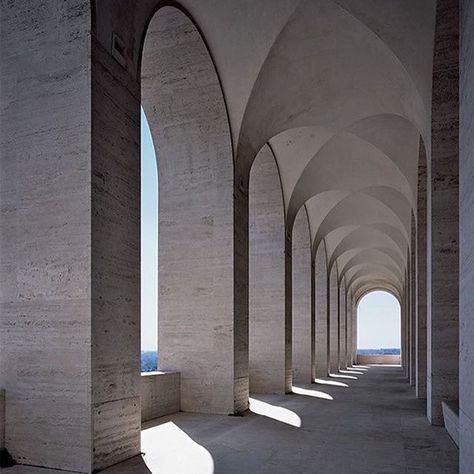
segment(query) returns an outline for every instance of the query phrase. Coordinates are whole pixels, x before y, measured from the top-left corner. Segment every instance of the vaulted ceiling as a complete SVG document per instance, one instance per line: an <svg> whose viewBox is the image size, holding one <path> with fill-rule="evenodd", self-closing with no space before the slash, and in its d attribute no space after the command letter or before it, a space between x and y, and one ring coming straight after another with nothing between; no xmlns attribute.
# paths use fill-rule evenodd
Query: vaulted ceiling
<svg viewBox="0 0 474 474"><path fill-rule="evenodd" d="M227 106L234 149L236 172L247 177L253 161L264 145L270 144L280 171L287 223L290 229L300 208L306 205L311 232L313 254L324 241L329 266L337 265L339 276L358 295L373 288L385 288L398 295L402 294L411 240L412 213L416 217L419 144L430 154L430 122L431 84L435 7L434 0L216 0L181 0L182 4L197 24L208 46L220 78ZM120 0L134 11L133 20L137 37L127 39L135 50L134 59L138 58L142 32L151 13L159 3L155 0L144 0L135 5L134 0ZM109 28L117 28L122 19L109 15ZM107 8L106 1L96 3L96 8Z"/></svg>

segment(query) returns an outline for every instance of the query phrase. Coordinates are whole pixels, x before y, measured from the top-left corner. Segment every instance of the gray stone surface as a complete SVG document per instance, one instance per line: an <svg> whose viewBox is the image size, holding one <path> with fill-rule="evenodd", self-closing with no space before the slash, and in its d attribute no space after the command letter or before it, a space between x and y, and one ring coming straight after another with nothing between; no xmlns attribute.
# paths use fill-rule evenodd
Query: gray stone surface
<svg viewBox="0 0 474 474"><path fill-rule="evenodd" d="M4 449L5 447L5 391L4 389L0 389L0 450Z"/></svg>
<svg viewBox="0 0 474 474"><path fill-rule="evenodd" d="M330 271L328 279L328 325L329 359L329 373L337 373L339 369L339 322L338 318L339 312L338 308L339 302L339 295L338 282L337 267L335 264Z"/></svg>
<svg viewBox="0 0 474 474"><path fill-rule="evenodd" d="M303 205L298 213L294 223L292 238L292 289L293 293L292 302L292 350L293 382L300 383L312 383L312 343L314 339L312 335L311 306L311 243L309 226L306 209Z"/></svg>
<svg viewBox="0 0 474 474"><path fill-rule="evenodd" d="M92 338L91 365L93 441L93 470L99 470L140 453L140 195L140 89L138 84L93 36L92 47L92 212L91 334Z"/></svg>
<svg viewBox="0 0 474 474"><path fill-rule="evenodd" d="M474 472L474 319L473 315L474 307L474 294L473 290L474 270L473 260L474 256L474 189L473 185L474 175L474 68L474 2L463 0L461 4L460 25L460 174L460 338L459 359L460 381L459 385L460 449L460 473L465 474Z"/></svg>
<svg viewBox="0 0 474 474"><path fill-rule="evenodd" d="M140 391L141 413L141 419L142 423L162 416L171 414L180 411L180 374L177 372L151 372L141 374L141 387Z"/></svg>
<svg viewBox="0 0 474 474"><path fill-rule="evenodd" d="M328 339L328 276L325 245L323 240L317 250L315 261L315 353L315 377L325 377L328 373L328 366L329 362L328 357L329 350Z"/></svg>
<svg viewBox="0 0 474 474"><path fill-rule="evenodd" d="M428 238L430 243L428 258L428 303L427 316L428 339L427 384L427 405L428 417L433 424L443 424L442 415L441 400L458 400L459 344L459 256L458 252L459 238L459 181L458 177L459 139L458 135L459 105L458 81L459 67L459 0L445 0L437 2L437 14L433 64L432 153L427 165L428 183Z"/></svg>
<svg viewBox="0 0 474 474"><path fill-rule="evenodd" d="M285 305L285 227L283 202L278 169L270 147L264 147L255 161L251 170L249 189L249 335L250 381L250 391L256 393L283 393L287 390L286 383Z"/></svg>
<svg viewBox="0 0 474 474"><path fill-rule="evenodd" d="M445 428L456 445L459 446L459 403L456 401L452 401L448 402L444 401L442 403L442 409Z"/></svg>
<svg viewBox="0 0 474 474"><path fill-rule="evenodd" d="M347 294L346 290L345 279L343 278L340 283L339 288L339 301L338 308L339 330L339 368L344 370L347 366L346 362L347 344L347 312L346 308Z"/></svg>
<svg viewBox="0 0 474 474"><path fill-rule="evenodd" d="M1 67L0 71L0 147L1 151L0 198L1 219L0 232L0 386L6 390L5 446L18 462L64 469L89 471L92 464L91 364L92 360L91 245L91 132L91 68L90 1L81 0L59 3L54 0L43 0L35 7L29 2L2 2L0 18Z"/></svg>
<svg viewBox="0 0 474 474"><path fill-rule="evenodd" d="M426 190L427 185L426 162L426 150L424 145L420 139L420 148L418 168L417 220L416 234L417 238L416 273L417 278L416 297L417 310L416 311L416 340L417 344L416 361L416 394L419 399L426 399L427 361L427 322L426 324L427 304L427 200Z"/></svg>
<svg viewBox="0 0 474 474"><path fill-rule="evenodd" d="M236 368L240 356L235 344L234 335L239 330L234 319L233 218L233 175L231 139L224 101L218 77L204 42L188 17L175 8L167 7L158 11L149 25L144 45L142 65L142 101L149 123L158 159L159 177L159 257L160 370L178 370L181 374L181 406L184 411L223 413L233 413L243 402L236 398ZM239 395L245 397L245 387Z"/></svg>

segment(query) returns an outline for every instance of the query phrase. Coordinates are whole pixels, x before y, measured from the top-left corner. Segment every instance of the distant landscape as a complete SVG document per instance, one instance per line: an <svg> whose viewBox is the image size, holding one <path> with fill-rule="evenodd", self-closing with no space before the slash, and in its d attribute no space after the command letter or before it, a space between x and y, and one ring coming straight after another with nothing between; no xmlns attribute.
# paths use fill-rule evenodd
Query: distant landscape
<svg viewBox="0 0 474 474"><path fill-rule="evenodd" d="M150 372L155 371L157 370L158 362L158 355L156 351L142 351L141 354L141 371L144 372Z"/></svg>
<svg viewBox="0 0 474 474"><path fill-rule="evenodd" d="M399 355L400 353L400 349L398 348L381 348L379 349L359 349L358 348L357 353L363 355Z"/></svg>

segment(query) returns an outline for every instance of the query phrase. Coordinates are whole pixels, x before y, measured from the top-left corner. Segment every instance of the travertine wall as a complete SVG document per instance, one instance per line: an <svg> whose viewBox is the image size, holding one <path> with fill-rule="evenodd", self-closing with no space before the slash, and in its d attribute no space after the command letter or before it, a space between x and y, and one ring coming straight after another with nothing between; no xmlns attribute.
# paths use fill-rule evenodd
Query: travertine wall
<svg viewBox="0 0 474 474"><path fill-rule="evenodd" d="M286 389L285 296L285 229L283 201L278 170L274 157L269 147L265 146L260 152L254 162L250 173L249 194L249 329L250 391L256 393L284 393Z"/></svg>
<svg viewBox="0 0 474 474"><path fill-rule="evenodd" d="M160 327L159 334L160 370L178 370L181 374L181 406L184 411L221 413L234 413L237 405L245 405L235 399L234 297L233 240L233 167L230 135L225 106L219 81L210 56L199 33L190 20L180 11L171 7L164 7L155 14L150 23L144 45L142 64L142 102L147 115L157 155L160 184L159 191L159 301Z"/></svg>
<svg viewBox="0 0 474 474"><path fill-rule="evenodd" d="M140 389L141 401L141 421L143 422L166 415L174 413L180 410L180 376L179 372L151 372L141 374L141 385Z"/></svg>
<svg viewBox="0 0 474 474"><path fill-rule="evenodd" d="M345 278L343 278L340 283L339 288L339 303L338 307L339 327L339 368L343 369L347 367L346 361L347 343L347 318L346 299L347 295L346 291Z"/></svg>
<svg viewBox="0 0 474 474"><path fill-rule="evenodd" d="M140 147L140 86L93 36L92 49L92 219L92 278L91 289L92 311L92 389L94 460L93 467L97 470L138 454L140 450Z"/></svg>
<svg viewBox="0 0 474 474"><path fill-rule="evenodd" d="M293 381L297 383L311 383L312 377L312 372L311 368L312 360L311 353L312 349L311 316L311 246L309 225L305 206L299 210L294 223L292 235L292 289L293 293L292 304L292 347Z"/></svg>
<svg viewBox="0 0 474 474"><path fill-rule="evenodd" d="M346 367L350 367L353 362L353 353L354 349L353 342L353 322L352 320L353 316L352 293L350 288L348 288L346 299L346 341L347 347L346 354Z"/></svg>
<svg viewBox="0 0 474 474"><path fill-rule="evenodd" d="M460 224L460 345L459 362L460 366L459 403L459 428L460 470L461 474L469 474L474 472L474 317L474 294L473 290L474 272L474 188L473 184L474 170L474 17L474 2L467 0L461 0L460 65Z"/></svg>
<svg viewBox="0 0 474 474"><path fill-rule="evenodd" d="M0 389L0 453L5 447L5 391L4 389Z"/></svg>
<svg viewBox="0 0 474 474"><path fill-rule="evenodd" d="M0 79L0 146L1 150L0 195L1 222L0 229L0 348L0 386L6 390L6 447L17 462L90 473L93 464L91 368L92 358L91 243L91 136L92 128L91 105L91 67L90 2L83 0L68 1L42 0L34 9L29 1L1 4L0 27L1 58Z"/></svg>
<svg viewBox="0 0 474 474"><path fill-rule="evenodd" d="M459 204L458 175L458 157L459 151L458 128L459 100L458 85L459 63L459 0L439 0L437 4L437 12L434 48L432 109L432 154L427 166L428 182L428 311L427 411L428 417L434 425L443 425L441 400L458 400L459 300L458 240L459 228L458 214Z"/></svg>
<svg viewBox="0 0 474 474"><path fill-rule="evenodd" d="M331 269L328 280L328 292L329 296L328 301L328 328L329 350L329 369L330 373L337 373L339 369L339 308L338 310L339 302L339 295L337 267L335 263Z"/></svg>
<svg viewBox="0 0 474 474"><path fill-rule="evenodd" d="M325 377L328 373L328 352L329 348L328 341L328 276L326 258L326 251L324 241L319 246L316 253L315 264L315 377Z"/></svg>
<svg viewBox="0 0 474 474"><path fill-rule="evenodd" d="M417 225L416 229L417 241L416 267L417 293L416 302L417 306L416 337L417 344L416 361L416 394L418 399L426 399L427 356L427 331L426 322L427 300L426 286L427 280L426 266L427 264L427 203L426 188L427 184L426 165L426 151L424 145L420 139L420 147L418 169L417 217Z"/></svg>

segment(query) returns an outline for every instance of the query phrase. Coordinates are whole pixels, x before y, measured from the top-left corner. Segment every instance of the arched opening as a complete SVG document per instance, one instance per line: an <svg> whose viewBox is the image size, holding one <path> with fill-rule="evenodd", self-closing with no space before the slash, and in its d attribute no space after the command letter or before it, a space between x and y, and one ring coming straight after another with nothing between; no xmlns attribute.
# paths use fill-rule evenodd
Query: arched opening
<svg viewBox="0 0 474 474"><path fill-rule="evenodd" d="M148 121L158 160L159 185L158 294L158 309L160 317L158 336L159 360L158 369L178 371L180 375L181 411L233 414L246 396L235 393L238 359L235 355L233 299L234 295L233 257L233 156L226 108L218 76L205 42L198 29L188 15L178 8L165 5L152 16L144 38L141 65L141 102Z"/></svg>
<svg viewBox="0 0 474 474"><path fill-rule="evenodd" d="M141 362L141 372L147 372L156 371L158 366L158 180L157 161L151 133L145 113L142 108L141 113L141 237Z"/></svg>
<svg viewBox="0 0 474 474"><path fill-rule="evenodd" d="M357 358L359 363L369 362L376 363L400 363L401 331L401 309L400 304L396 297L386 291L381 291L377 290L369 293L362 297L357 306Z"/></svg>

